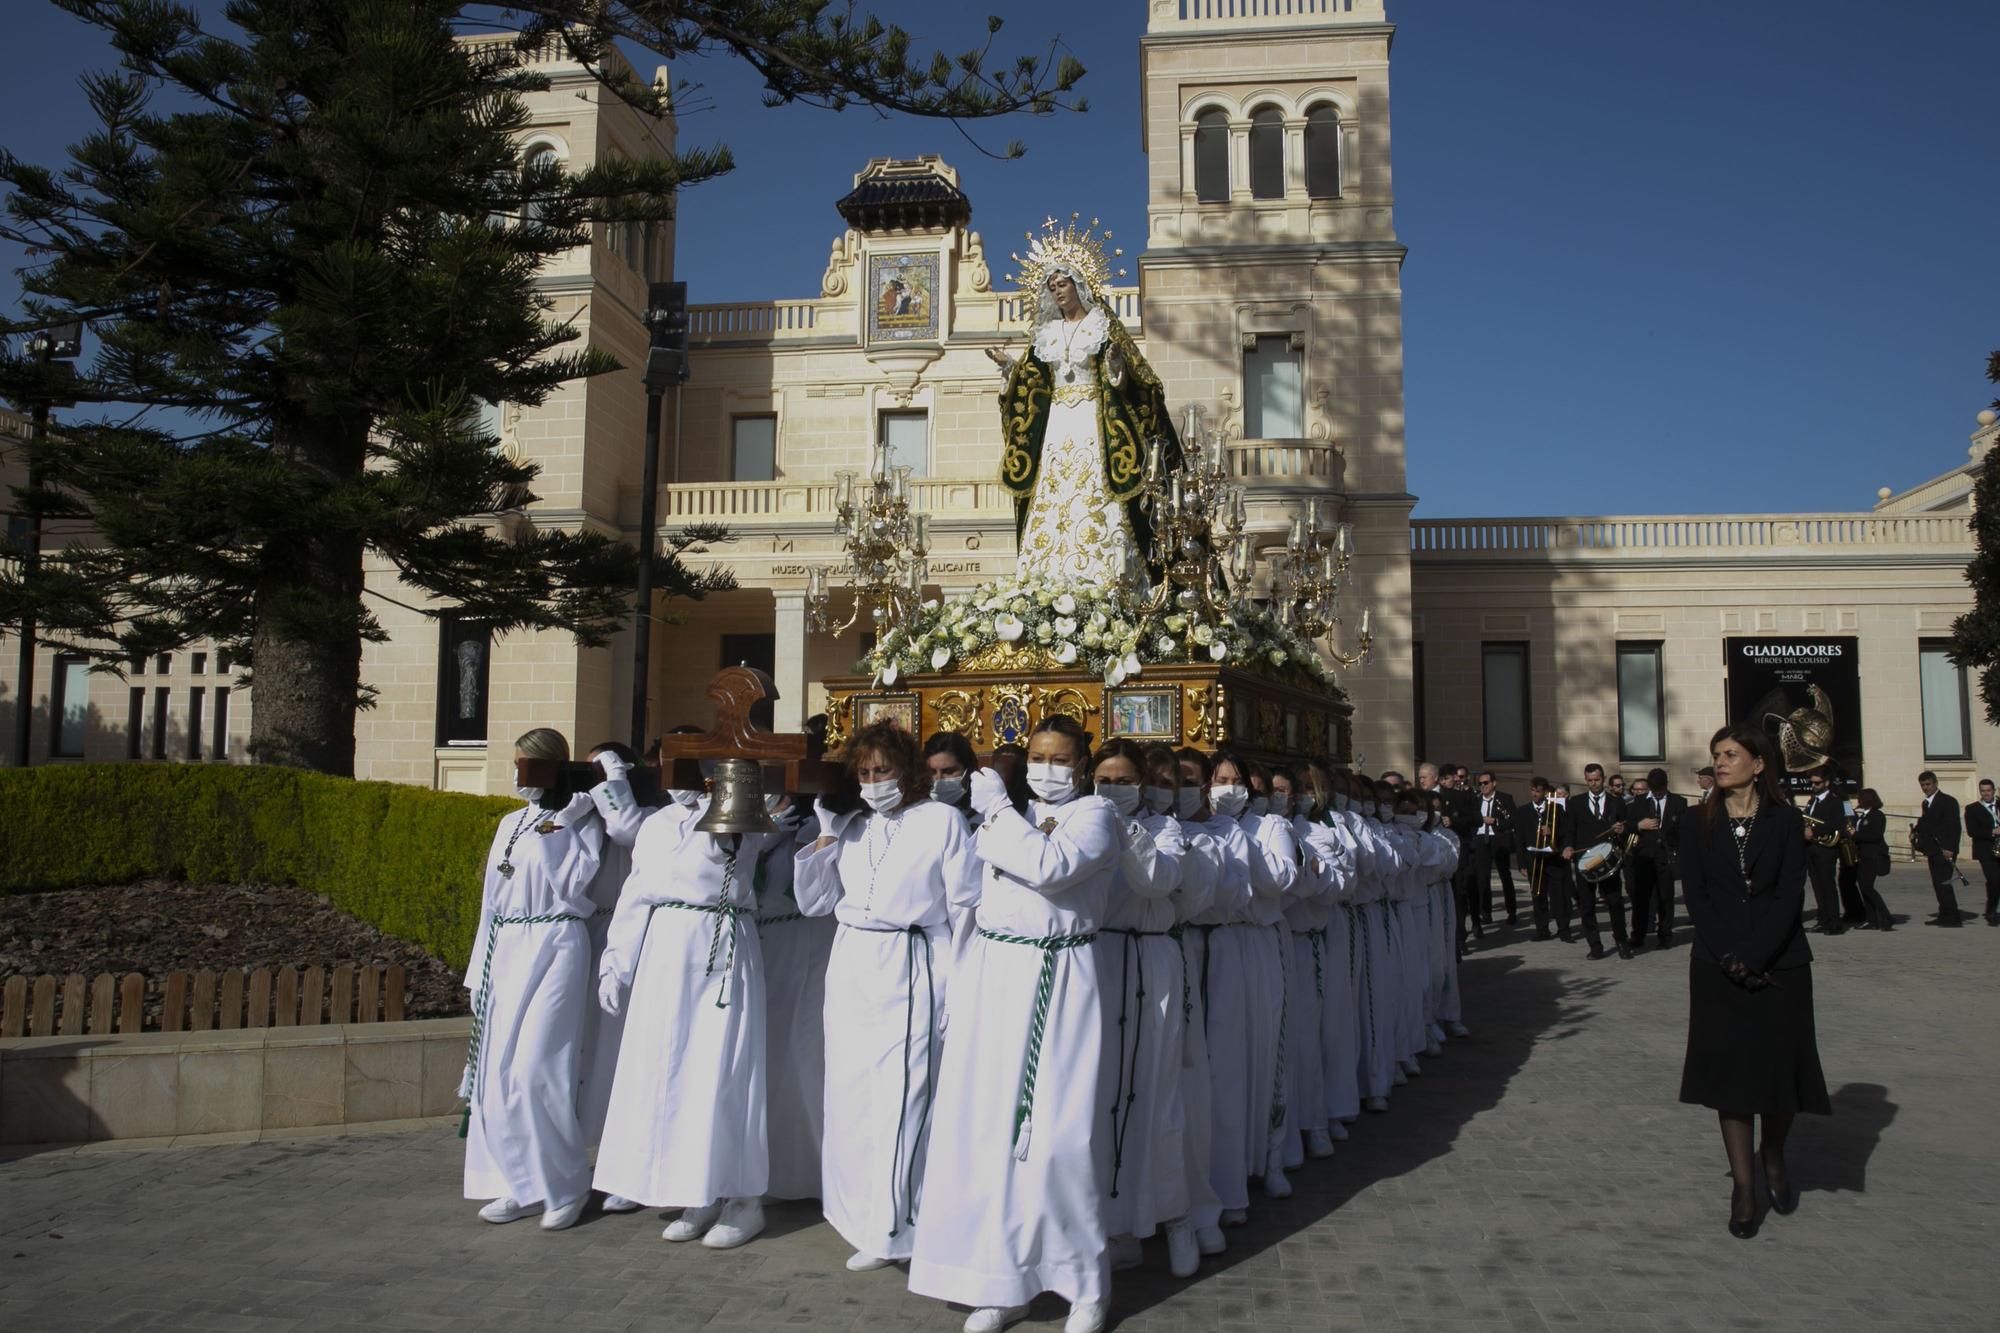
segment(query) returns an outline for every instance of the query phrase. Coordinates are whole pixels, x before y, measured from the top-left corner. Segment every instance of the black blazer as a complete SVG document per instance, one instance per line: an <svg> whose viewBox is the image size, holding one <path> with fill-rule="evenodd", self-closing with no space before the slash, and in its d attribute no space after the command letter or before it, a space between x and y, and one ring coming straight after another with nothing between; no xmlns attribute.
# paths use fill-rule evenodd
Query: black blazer
<svg viewBox="0 0 2000 1333"><path fill-rule="evenodd" d="M1608 830L1625 817L1623 801L1608 791L1602 793L1603 815L1592 815L1590 792L1573 792L1567 803L1561 822L1561 846L1581 851L1610 836Z"/></svg>
<svg viewBox="0 0 2000 1333"><path fill-rule="evenodd" d="M1974 855L1992 855L1993 849L1991 845L1995 837L1995 821L1985 805L1974 802L1964 807L1964 823L1966 831L1974 845ZM1979 847L1981 843L1989 844L1984 848Z"/></svg>
<svg viewBox="0 0 2000 1333"><path fill-rule="evenodd" d="M1628 799L1624 812L1628 822L1628 830L1638 834L1637 853L1650 859L1670 860L1678 849L1680 825L1686 813L1686 798L1669 793L1658 800L1652 795ZM1662 827L1656 830L1638 830L1635 825L1647 818L1658 818Z"/></svg>
<svg viewBox="0 0 2000 1333"><path fill-rule="evenodd" d="M1940 790L1931 800L1927 809L1923 809L1913 828L1913 843L1920 851L1928 856L1946 852L1956 855L1961 849L1961 823L1959 805L1954 798Z"/></svg>
<svg viewBox="0 0 2000 1333"><path fill-rule="evenodd" d="M1537 828L1540 821L1532 800L1513 808L1513 848L1525 853L1537 846L1536 837ZM1562 845L1562 814L1558 807L1552 841L1552 850L1559 852Z"/></svg>
<svg viewBox="0 0 2000 1333"><path fill-rule="evenodd" d="M1802 928L1806 859L1802 816L1795 806L1765 803L1753 826L1745 848L1750 884L1746 886L1726 816L1718 808L1712 837L1705 837L1702 813L1692 809L1681 823L1680 870L1687 911L1695 927L1694 956L1717 965L1724 955L1732 955L1755 971L1802 966L1813 958Z"/></svg>
<svg viewBox="0 0 2000 1333"><path fill-rule="evenodd" d="M1859 864L1867 866L1876 874L1887 874L1890 870L1890 854L1886 839L1886 816L1880 809L1874 810L1858 810L1854 825L1853 839L1856 845Z"/></svg>
<svg viewBox="0 0 2000 1333"><path fill-rule="evenodd" d="M1495 788L1495 810L1496 822L1491 837L1483 837L1480 833L1482 816L1483 798L1476 793L1470 795L1466 816L1465 840L1469 846L1485 844L1500 850L1511 850L1515 845L1516 808L1511 798Z"/></svg>
<svg viewBox="0 0 2000 1333"><path fill-rule="evenodd" d="M1808 801L1803 813L1822 821L1818 826L1806 825L1807 829L1817 838L1827 835L1840 828L1844 822L1844 808L1841 798L1833 789L1829 789ZM1827 855L1833 855L1832 847L1822 847L1817 850Z"/></svg>

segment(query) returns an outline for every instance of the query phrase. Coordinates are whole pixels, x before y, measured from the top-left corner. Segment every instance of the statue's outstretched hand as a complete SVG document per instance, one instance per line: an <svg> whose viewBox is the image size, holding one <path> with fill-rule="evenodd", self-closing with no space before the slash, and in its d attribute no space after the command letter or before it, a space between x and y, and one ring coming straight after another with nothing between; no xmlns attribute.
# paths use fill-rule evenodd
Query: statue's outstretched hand
<svg viewBox="0 0 2000 1333"><path fill-rule="evenodd" d="M1121 384L1124 378L1127 367L1126 360L1121 349L1115 344L1106 351L1105 366L1107 377L1114 386Z"/></svg>
<svg viewBox="0 0 2000 1333"><path fill-rule="evenodd" d="M985 349L985 353L994 364L1003 370L1010 369L1015 360L999 347L989 347Z"/></svg>

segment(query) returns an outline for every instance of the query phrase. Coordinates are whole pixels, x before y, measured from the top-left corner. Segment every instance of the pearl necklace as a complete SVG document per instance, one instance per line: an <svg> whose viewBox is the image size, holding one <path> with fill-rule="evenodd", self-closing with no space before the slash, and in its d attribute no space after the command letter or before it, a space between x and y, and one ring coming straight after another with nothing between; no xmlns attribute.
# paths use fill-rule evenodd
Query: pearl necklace
<svg viewBox="0 0 2000 1333"><path fill-rule="evenodd" d="M886 859L901 823L895 816L900 813L900 808L896 811L870 818L864 831L863 850L869 861L869 880L863 908L865 914L872 916L872 904L881 866ZM874 831L878 824L886 826L882 847L879 853L874 852Z"/></svg>

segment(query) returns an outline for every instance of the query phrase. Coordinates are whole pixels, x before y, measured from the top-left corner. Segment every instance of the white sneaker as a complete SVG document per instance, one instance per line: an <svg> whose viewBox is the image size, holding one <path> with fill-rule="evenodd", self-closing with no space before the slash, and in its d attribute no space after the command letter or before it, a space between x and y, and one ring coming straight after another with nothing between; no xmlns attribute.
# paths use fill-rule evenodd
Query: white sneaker
<svg viewBox="0 0 2000 1333"><path fill-rule="evenodd" d="M639 1201L613 1194L606 1196L601 1206L604 1213L627 1213L641 1210L644 1206Z"/></svg>
<svg viewBox="0 0 2000 1333"><path fill-rule="evenodd" d="M1443 1045L1435 1039L1427 1043L1424 1052L1425 1056L1435 1057L1443 1054Z"/></svg>
<svg viewBox="0 0 2000 1333"><path fill-rule="evenodd" d="M522 1204L509 1197L501 1197L480 1208L478 1216L488 1223L503 1224L541 1213L545 1205L541 1202Z"/></svg>
<svg viewBox="0 0 2000 1333"><path fill-rule="evenodd" d="M589 1194L587 1190L583 1195L568 1203L559 1205L544 1212L540 1224L542 1230L555 1231L566 1229L574 1225L581 1216L589 1199Z"/></svg>
<svg viewBox="0 0 2000 1333"><path fill-rule="evenodd" d="M1083 1302L1072 1305L1064 1326L1064 1333L1100 1333L1105 1328L1108 1310L1105 1302Z"/></svg>
<svg viewBox="0 0 2000 1333"><path fill-rule="evenodd" d="M1334 1152L1333 1142L1327 1130L1322 1128L1308 1129L1305 1136L1305 1151L1308 1158L1323 1159L1332 1156Z"/></svg>
<svg viewBox="0 0 2000 1333"><path fill-rule="evenodd" d="M686 1209L662 1231L662 1239L672 1242L684 1242L699 1239L714 1225L722 1210L721 1201L709 1205Z"/></svg>
<svg viewBox="0 0 2000 1333"><path fill-rule="evenodd" d="M1443 1028L1435 1021L1426 1023L1426 1034L1429 1044L1433 1046L1438 1046L1444 1041L1446 1034ZM1429 1053L1437 1053L1433 1051Z"/></svg>
<svg viewBox="0 0 2000 1333"><path fill-rule="evenodd" d="M1389 1109L1387 1099L1380 1097L1371 1097L1364 1101L1363 1106L1366 1111L1376 1113L1383 1113Z"/></svg>
<svg viewBox="0 0 2000 1333"><path fill-rule="evenodd" d="M848 1271L858 1273L878 1270L889 1266L894 1262L889 1259L857 1251L846 1262L845 1266Z"/></svg>
<svg viewBox="0 0 2000 1333"><path fill-rule="evenodd" d="M1226 1209L1221 1212L1219 1220L1221 1226L1227 1228L1241 1227L1247 1225L1248 1217L1247 1209Z"/></svg>
<svg viewBox="0 0 2000 1333"><path fill-rule="evenodd" d="M1392 1086L1405 1086L1408 1081L1408 1074L1402 1065L1398 1064L1393 1071Z"/></svg>
<svg viewBox="0 0 2000 1333"><path fill-rule="evenodd" d="M1471 1034L1464 1022L1453 1021L1446 1025L1450 1036L1454 1038L1469 1038Z"/></svg>
<svg viewBox="0 0 2000 1333"><path fill-rule="evenodd" d="M1207 1226L1194 1228L1194 1235L1199 1254L1203 1256L1217 1256L1225 1253L1227 1249L1226 1239L1219 1227Z"/></svg>
<svg viewBox="0 0 2000 1333"><path fill-rule="evenodd" d="M1140 1241L1130 1236L1111 1238L1108 1243L1108 1250L1111 1270L1115 1272L1139 1268L1143 1262L1143 1251Z"/></svg>
<svg viewBox="0 0 2000 1333"><path fill-rule="evenodd" d="M1336 1119L1329 1122L1328 1130L1329 1136L1336 1143L1349 1141L1351 1135L1345 1122Z"/></svg>
<svg viewBox="0 0 2000 1333"><path fill-rule="evenodd" d="M730 1198L724 1205L719 1219L702 1238L703 1247L713 1249L729 1249L745 1244L763 1231L766 1223L760 1198Z"/></svg>
<svg viewBox="0 0 2000 1333"><path fill-rule="evenodd" d="M1275 1152L1269 1156L1262 1182L1263 1191L1269 1198L1280 1199L1290 1198L1293 1194L1293 1188L1280 1163L1278 1156Z"/></svg>
<svg viewBox="0 0 2000 1333"><path fill-rule="evenodd" d="M976 1309L968 1316L963 1326L964 1333L997 1333L1026 1316L1028 1307L1024 1306L1008 1307L988 1307Z"/></svg>
<svg viewBox="0 0 2000 1333"><path fill-rule="evenodd" d="M1169 1224L1166 1233L1171 1273L1177 1278L1190 1278L1198 1271L1201 1252L1195 1229L1189 1222L1183 1220ZM1223 1242L1218 1231L1215 1236L1219 1246Z"/></svg>

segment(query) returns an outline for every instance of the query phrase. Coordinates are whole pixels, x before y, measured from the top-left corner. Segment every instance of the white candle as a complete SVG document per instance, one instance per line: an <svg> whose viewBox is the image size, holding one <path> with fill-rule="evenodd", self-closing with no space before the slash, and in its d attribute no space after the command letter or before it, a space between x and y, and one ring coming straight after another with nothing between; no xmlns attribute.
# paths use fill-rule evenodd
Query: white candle
<svg viewBox="0 0 2000 1333"><path fill-rule="evenodd" d="M1370 635L1371 619L1371 608L1363 608L1360 624L1360 634L1365 637Z"/></svg>

